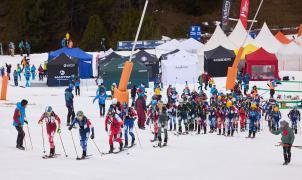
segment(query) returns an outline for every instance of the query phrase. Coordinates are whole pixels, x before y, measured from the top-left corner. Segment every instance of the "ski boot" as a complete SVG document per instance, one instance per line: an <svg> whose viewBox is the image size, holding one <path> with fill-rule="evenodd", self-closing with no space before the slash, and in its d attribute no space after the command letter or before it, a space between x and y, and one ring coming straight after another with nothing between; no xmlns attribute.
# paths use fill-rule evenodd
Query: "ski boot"
<svg viewBox="0 0 302 180"><path fill-rule="evenodd" d="M251 137L252 132L250 130L249 133L248 138L252 138Z"/></svg>
<svg viewBox="0 0 302 180"><path fill-rule="evenodd" d="M207 132L207 128L205 126L204 128L204 134L208 133Z"/></svg>
<svg viewBox="0 0 302 180"><path fill-rule="evenodd" d="M230 136L230 130L227 131L227 136Z"/></svg>
<svg viewBox="0 0 302 180"><path fill-rule="evenodd" d="M125 140L125 143L124 148L128 148L128 141Z"/></svg>
<svg viewBox="0 0 302 180"><path fill-rule="evenodd" d="M294 133L297 134L297 128L295 128Z"/></svg>
<svg viewBox="0 0 302 180"><path fill-rule="evenodd" d="M123 151L123 143L120 143L120 149L118 150Z"/></svg>
<svg viewBox="0 0 302 180"><path fill-rule="evenodd" d="M150 141L152 142L155 142L157 139L157 133L154 133L154 139Z"/></svg>
<svg viewBox="0 0 302 180"><path fill-rule="evenodd" d="M133 138L131 142L131 147L133 147L135 143L135 139Z"/></svg>
<svg viewBox="0 0 302 180"><path fill-rule="evenodd" d="M251 138L255 138L255 136L256 132L253 132L253 137Z"/></svg>
<svg viewBox="0 0 302 180"><path fill-rule="evenodd" d="M173 132L174 131L176 131L176 124L174 124Z"/></svg>
<svg viewBox="0 0 302 180"><path fill-rule="evenodd" d="M169 131L172 131L172 124L170 124L170 128Z"/></svg>
<svg viewBox="0 0 302 180"><path fill-rule="evenodd" d="M162 147L161 142L160 140L158 143L158 147Z"/></svg>
<svg viewBox="0 0 302 180"><path fill-rule="evenodd" d="M83 151L81 159L85 159L87 154L86 155L86 151L83 150Z"/></svg>
<svg viewBox="0 0 302 180"><path fill-rule="evenodd" d="M231 132L231 136L234 136L234 131L236 130L232 130Z"/></svg>
<svg viewBox="0 0 302 180"><path fill-rule="evenodd" d="M55 153L55 148L51 148L50 150L49 157L54 157Z"/></svg>
<svg viewBox="0 0 302 180"><path fill-rule="evenodd" d="M182 134L182 129L181 125L179 125L178 132L178 134Z"/></svg>
<svg viewBox="0 0 302 180"><path fill-rule="evenodd" d="M222 135L225 135L225 128L223 128L223 132Z"/></svg>
<svg viewBox="0 0 302 180"><path fill-rule="evenodd" d="M113 145L114 144L110 145L110 148L109 153L113 153L113 148L114 150Z"/></svg>
<svg viewBox="0 0 302 180"><path fill-rule="evenodd" d="M23 146L19 145L17 145L16 148L21 150L25 150L25 148Z"/></svg>
<svg viewBox="0 0 302 180"><path fill-rule="evenodd" d="M163 146L167 146L167 142L164 142Z"/></svg>
<svg viewBox="0 0 302 180"><path fill-rule="evenodd" d="M218 134L216 135L221 135L221 129L218 129Z"/></svg>

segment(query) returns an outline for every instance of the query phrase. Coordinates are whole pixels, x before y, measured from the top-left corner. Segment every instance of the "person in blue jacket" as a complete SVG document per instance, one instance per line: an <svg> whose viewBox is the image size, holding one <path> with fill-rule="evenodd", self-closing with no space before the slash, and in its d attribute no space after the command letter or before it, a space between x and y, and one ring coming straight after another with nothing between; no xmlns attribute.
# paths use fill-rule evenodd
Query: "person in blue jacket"
<svg viewBox="0 0 302 180"><path fill-rule="evenodd" d="M100 117L104 117L105 115L105 106L106 100L108 96L107 97L106 91L102 91L104 92L100 92L102 93L97 95L96 96L93 101L93 104L98 98L99 103L100 115Z"/></svg>
<svg viewBox="0 0 302 180"><path fill-rule="evenodd" d="M211 95L213 96L217 96L218 92L218 91L215 84L214 86L213 84L213 86L210 91Z"/></svg>
<svg viewBox="0 0 302 180"><path fill-rule="evenodd" d="M71 121L73 120L75 116L73 104L73 100L74 96L72 92L72 88L70 87L69 87L65 89L65 100L66 106L68 110L67 119L67 126L69 126Z"/></svg>
<svg viewBox="0 0 302 180"><path fill-rule="evenodd" d="M128 107L128 105L129 104L125 103L123 105L123 117L122 117L124 120L124 127L125 143L124 147L127 148L128 146L128 133L130 134L131 138L131 147L135 145L135 136L133 132L134 122L135 121L137 117L136 117L137 115L135 111L132 107Z"/></svg>
<svg viewBox="0 0 302 180"><path fill-rule="evenodd" d="M25 110L27 106L28 102L27 100L23 99L22 101L17 103L16 108L14 112L13 119L13 125L16 129L18 133L16 144L16 148L20 149L21 150L25 150L25 148L23 146L23 142L25 135L25 133L23 129L24 123L28 124L27 120L26 119L26 115Z"/></svg>
<svg viewBox="0 0 302 180"><path fill-rule="evenodd" d="M301 120L301 117L300 112L297 107L295 107L289 112L288 116L290 119L292 127L291 127L294 131L295 134L297 134L297 129L298 125L297 127L297 122Z"/></svg>
<svg viewBox="0 0 302 180"><path fill-rule="evenodd" d="M259 115L259 112L257 110L257 106L254 102L252 105L251 103L251 108L248 114L249 120L250 120L249 129L249 133L248 138L255 138L256 133L257 129L257 123Z"/></svg>
<svg viewBox="0 0 302 180"><path fill-rule="evenodd" d="M276 106L275 106L271 114L273 125L273 129L274 131L278 131L279 129L279 122L281 119L281 114L278 107Z"/></svg>
<svg viewBox="0 0 302 180"><path fill-rule="evenodd" d="M74 81L75 91L77 97L77 95L80 96L80 79L78 78L77 77Z"/></svg>
<svg viewBox="0 0 302 180"><path fill-rule="evenodd" d="M30 68L27 66L24 71L25 81L26 79L26 85L24 86L29 87L30 87L30 76L31 78Z"/></svg>
<svg viewBox="0 0 302 180"><path fill-rule="evenodd" d="M93 139L94 139L94 128L92 125L90 120L85 116L84 115L83 111L78 111L76 117L72 122L68 129L71 131L73 127L73 126L77 124L79 127L80 143L83 151L82 155L82 159L85 159L87 155L87 144L90 133L91 131L91 135L90 138Z"/></svg>
<svg viewBox="0 0 302 180"><path fill-rule="evenodd" d="M36 69L35 65L32 65L31 69L30 69L32 77L32 80L35 80L36 73Z"/></svg>

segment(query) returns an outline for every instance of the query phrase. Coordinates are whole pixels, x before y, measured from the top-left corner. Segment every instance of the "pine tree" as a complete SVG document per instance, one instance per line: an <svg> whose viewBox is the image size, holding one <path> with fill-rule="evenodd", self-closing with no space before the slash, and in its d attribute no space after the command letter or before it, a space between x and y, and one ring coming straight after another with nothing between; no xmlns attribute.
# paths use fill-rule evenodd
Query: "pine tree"
<svg viewBox="0 0 302 180"><path fill-rule="evenodd" d="M94 15L89 18L89 21L86 27L86 29L81 40L80 47L85 50L90 51L95 51L100 49L100 43L102 38L105 37L106 37L106 31L103 23L98 15Z"/></svg>

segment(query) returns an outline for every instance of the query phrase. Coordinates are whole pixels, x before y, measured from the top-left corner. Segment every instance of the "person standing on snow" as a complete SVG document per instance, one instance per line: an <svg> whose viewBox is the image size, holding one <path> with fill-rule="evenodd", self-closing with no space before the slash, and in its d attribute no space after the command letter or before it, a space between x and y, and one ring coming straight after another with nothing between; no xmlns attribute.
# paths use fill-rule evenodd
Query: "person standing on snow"
<svg viewBox="0 0 302 180"><path fill-rule="evenodd" d="M252 135L252 138L255 138L256 133L257 129L257 124L259 113L257 110L257 106L254 102L252 105L251 103L251 109L248 114L249 120L250 120L249 127L249 133L248 138L251 138Z"/></svg>
<svg viewBox="0 0 302 180"><path fill-rule="evenodd" d="M92 125L90 120L85 116L84 115L83 111L78 111L76 117L72 122L68 129L71 131L74 125L77 124L78 124L79 127L80 143L83 151L81 159L85 159L87 156L87 144L90 133L91 131L91 135L90 138L93 139L94 139L94 128Z"/></svg>
<svg viewBox="0 0 302 180"><path fill-rule="evenodd" d="M40 65L38 69L39 79L39 81L43 81L44 71L44 70L41 64Z"/></svg>
<svg viewBox="0 0 302 180"><path fill-rule="evenodd" d="M160 147L162 146L161 142L162 144L162 131L164 134L164 142L163 146L167 146L168 136L168 124L169 118L167 114L167 109L165 105L162 105L164 106L160 109L160 113L158 121L158 146Z"/></svg>
<svg viewBox="0 0 302 180"><path fill-rule="evenodd" d="M77 95L80 96L80 79L78 78L77 77L74 81L75 91L77 97Z"/></svg>
<svg viewBox="0 0 302 180"><path fill-rule="evenodd" d="M68 87L70 88L66 88L65 91L65 98L66 106L68 110L67 119L67 126L69 126L71 121L74 119L75 115L74 111L73 100L74 96L72 92L72 88Z"/></svg>
<svg viewBox="0 0 302 180"><path fill-rule="evenodd" d="M32 65L31 69L30 69L32 77L32 80L35 80L36 74L36 69L35 65Z"/></svg>
<svg viewBox="0 0 302 180"><path fill-rule="evenodd" d="M22 101L17 103L16 108L14 112L13 119L13 124L15 127L18 133L16 145L16 149L17 148L21 150L25 150L25 148L23 146L23 142L25 135L25 133L23 129L24 123L28 124L27 120L26 119L26 115L25 110L27 106L28 102L27 100L23 99Z"/></svg>
<svg viewBox="0 0 302 180"><path fill-rule="evenodd" d="M281 128L280 129L276 131L272 130L271 133L275 135L277 135L281 134L281 141L280 146L284 147L283 148L284 161L283 165L288 165L291 161L291 148L294 142L295 138L295 136L292 129L289 126L288 122L283 120L283 121L280 122L281 126Z"/></svg>
<svg viewBox="0 0 302 180"><path fill-rule="evenodd" d="M20 56L24 56L23 55L25 48L23 40L21 41L20 41L19 45L18 45L20 53Z"/></svg>
<svg viewBox="0 0 302 180"><path fill-rule="evenodd" d="M289 117L291 121L292 128L294 131L296 135L297 133L297 122L301 120L301 117L300 112L297 107L295 107L289 112L288 117Z"/></svg>
<svg viewBox="0 0 302 180"><path fill-rule="evenodd" d="M18 65L17 63L17 69L16 70L18 74L19 79L21 82L21 74L22 70L19 63Z"/></svg>
<svg viewBox="0 0 302 180"><path fill-rule="evenodd" d="M123 106L124 116L123 114L124 125L124 129L125 143L124 147L127 148L128 146L128 133L130 134L131 138L131 147L135 145L135 136L133 132L134 122L135 121L137 117L136 117L137 115L135 111L132 107L128 107L127 103L124 103Z"/></svg>
<svg viewBox="0 0 302 180"><path fill-rule="evenodd" d="M109 153L113 153L113 144L114 138L120 145L120 146L119 150L122 151L123 149L123 144L122 140L119 135L121 132L121 126L123 125L123 121L120 117L119 114L120 112L117 106L117 101L114 97L114 99L112 99L112 103L108 111L105 121L105 130L109 135L109 142L110 148ZM108 132L108 126L110 126L110 131Z"/></svg>
<svg viewBox="0 0 302 180"><path fill-rule="evenodd" d="M29 42L26 41L25 44L25 49L27 56L28 57L29 57L31 49L31 47L29 43Z"/></svg>
<svg viewBox="0 0 302 180"><path fill-rule="evenodd" d="M17 86L18 86L18 74L16 70L14 70L13 75L14 81L14 85Z"/></svg>
<svg viewBox="0 0 302 180"><path fill-rule="evenodd" d="M132 102L131 106L133 107L135 103L137 91L137 87L135 84L131 90L131 96Z"/></svg>
<svg viewBox="0 0 302 180"><path fill-rule="evenodd" d="M31 74L30 69L28 66L23 70L25 71L24 74L26 82L25 88L26 87L30 87L30 80Z"/></svg>
<svg viewBox="0 0 302 180"><path fill-rule="evenodd" d="M11 68L12 67L11 64L7 64L6 62L6 69L8 78L10 81Z"/></svg>
<svg viewBox="0 0 302 180"><path fill-rule="evenodd" d="M139 128L144 130L145 129L146 113L146 103L143 91L142 89L138 89L138 94L139 94L137 99L135 103L135 110L137 111L138 119L138 126Z"/></svg>
<svg viewBox="0 0 302 180"><path fill-rule="evenodd" d="M279 122L281 119L281 112L280 112L278 107L276 106L275 106L271 114L272 121L273 125L272 129L273 127L273 131L274 130L278 131L279 129Z"/></svg>
<svg viewBox="0 0 302 180"><path fill-rule="evenodd" d="M50 145L50 152L48 157L54 157L55 153L54 136L55 132L60 133L61 133L61 127L60 129L61 122L59 117L58 116L53 110L51 106L47 106L45 111L42 115L38 122L38 124L44 125L43 124L44 120L46 124L46 128Z"/></svg>
<svg viewBox="0 0 302 180"><path fill-rule="evenodd" d="M95 99L94 97L93 104L98 98L99 103L100 117L104 117L105 115L105 105L107 97L106 91L102 91L101 94L96 95Z"/></svg>

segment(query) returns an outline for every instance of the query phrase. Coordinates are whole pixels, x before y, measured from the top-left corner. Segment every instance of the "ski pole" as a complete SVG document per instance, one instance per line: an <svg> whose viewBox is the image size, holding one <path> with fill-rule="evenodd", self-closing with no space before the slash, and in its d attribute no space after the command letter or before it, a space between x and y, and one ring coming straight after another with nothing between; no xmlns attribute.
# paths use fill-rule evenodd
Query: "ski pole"
<svg viewBox="0 0 302 180"><path fill-rule="evenodd" d="M93 144L94 144L101 156L103 155L99 148L95 142L93 138L92 140Z"/></svg>
<svg viewBox="0 0 302 180"><path fill-rule="evenodd" d="M30 141L31 145L31 149L33 150L33 146L31 137L28 124L27 125L27 129Z"/></svg>
<svg viewBox="0 0 302 180"><path fill-rule="evenodd" d="M142 148L142 146L140 141L138 132L136 126L134 124L134 127L138 141L141 148Z"/></svg>
<svg viewBox="0 0 302 180"><path fill-rule="evenodd" d="M72 139L72 140L74 147L77 158L79 158L76 147L73 135L72 131L70 131Z"/></svg>
<svg viewBox="0 0 302 180"><path fill-rule="evenodd" d="M42 136L43 148L43 152L45 155L46 152L45 148L44 135L43 125L41 123Z"/></svg>
<svg viewBox="0 0 302 180"><path fill-rule="evenodd" d="M66 153L64 145L62 140L61 133L59 133L59 136L62 146L65 156L66 157L68 157L67 153Z"/></svg>
<svg viewBox="0 0 302 180"><path fill-rule="evenodd" d="M24 140L25 150L27 150L27 148L26 139L24 135Z"/></svg>

